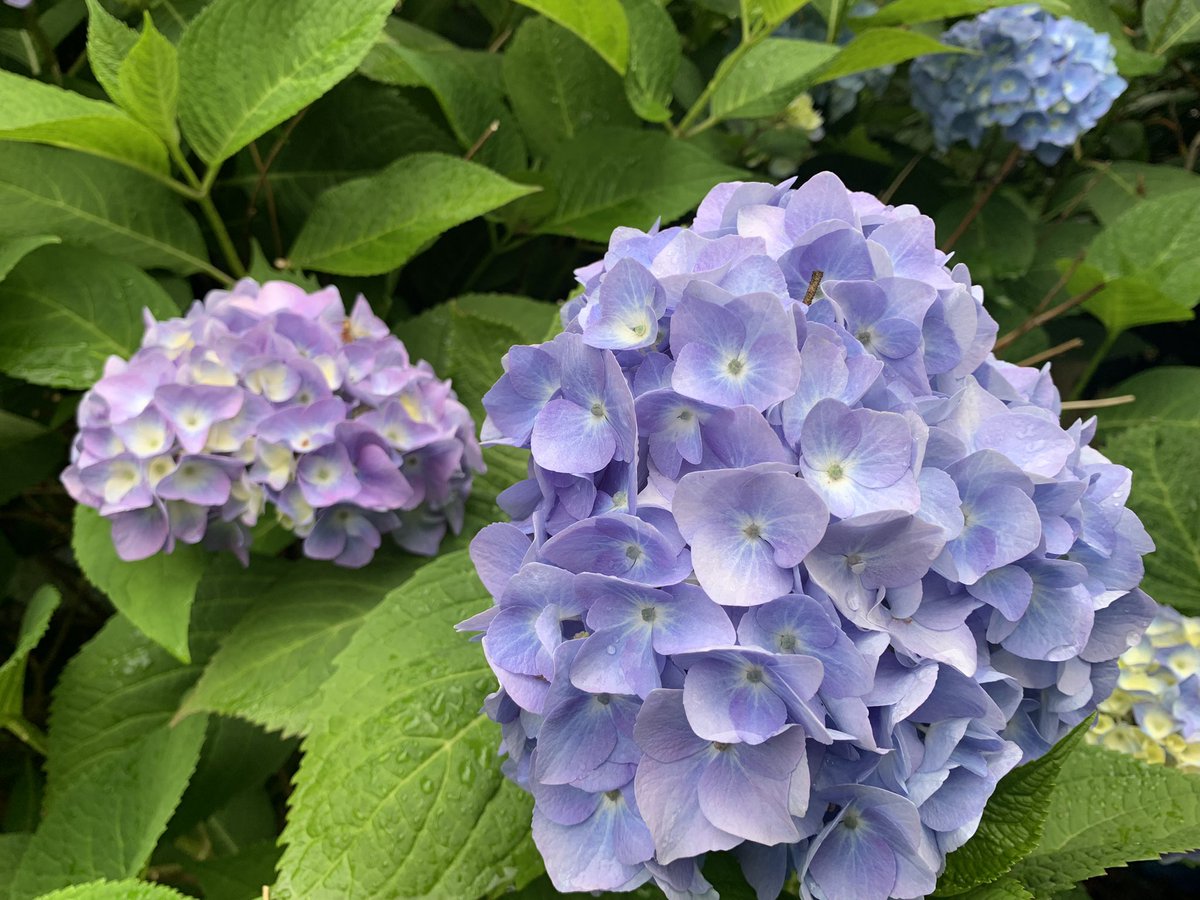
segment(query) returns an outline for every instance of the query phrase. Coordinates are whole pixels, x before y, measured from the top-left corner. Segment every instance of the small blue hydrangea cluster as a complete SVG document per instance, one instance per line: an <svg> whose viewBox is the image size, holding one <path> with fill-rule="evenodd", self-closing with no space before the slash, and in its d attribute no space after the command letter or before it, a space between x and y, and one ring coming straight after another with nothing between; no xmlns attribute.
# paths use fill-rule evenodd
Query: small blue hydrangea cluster
<svg viewBox="0 0 1200 900"><path fill-rule="evenodd" d="M1040 755L1112 691L1120 653L1139 640L1155 609L1138 587L1151 541L1126 503L1131 473L1089 448L1095 421L1059 427L1060 399L1047 371L1006 364L990 354L997 330L967 269L935 248L933 222L911 206L889 207L824 173L803 184L722 183L705 198L691 227L615 230L604 259L577 272L583 292L564 308L566 331L547 343L511 348L501 378L486 396L485 440L531 449L529 477L500 495L514 522L489 525L472 543L472 559L497 604L459 627L483 633L482 648L502 687L485 706L502 726L506 773L534 795L533 833L554 884L562 891L629 890L653 878L671 897L703 897L708 888L698 863L708 851L734 850L759 897L774 897L794 873L810 895L832 900L915 898L932 892L946 855L972 835L998 779L1018 763Z"/></svg>
<svg viewBox="0 0 1200 900"><path fill-rule="evenodd" d="M173 550L177 541L233 551L246 563L252 528L270 501L284 527L302 537L305 554L354 568L368 563L387 532L409 552L433 555L448 527L459 531L473 474L484 469L471 415L426 362L412 364L405 348L360 296L348 316L336 287L309 293L291 283L245 280L229 291L212 291L183 317L158 322L147 312L143 346L127 361L111 356L99 381L81 399L71 464L61 476L71 496L110 519L118 556L130 561Z"/></svg>
<svg viewBox="0 0 1200 900"><path fill-rule="evenodd" d="M885 91L895 71L895 65L887 65L841 77L828 84L816 86L811 92L814 104L823 111L826 120L832 122L846 115L857 105L859 97L865 90L879 97ZM793 17L776 31L776 36L824 43L827 36L827 25L808 9ZM855 5L850 11L850 16L861 18L869 16L878 10L877 3L862 2ZM854 32L844 27L837 36L837 44L844 45L854 38Z"/></svg>
<svg viewBox="0 0 1200 900"><path fill-rule="evenodd" d="M1089 742L1132 755L1147 762L1200 772L1200 619L1184 616L1170 607L1160 606L1157 614L1139 643L1126 651L1119 660L1120 672L1115 691L1100 705L1096 725L1087 735Z"/></svg>
<svg viewBox="0 0 1200 900"><path fill-rule="evenodd" d="M998 125L1006 139L1035 154L1043 163L1052 164L1082 135L1094 127L1128 85L1116 72L1114 47L1109 37L1073 19L1053 17L1032 4L989 10L972 19L960 21L943 34L941 41L973 52L924 56L913 63L910 76L914 106L931 118L935 140L942 150L961 139L978 148L985 132Z"/></svg>

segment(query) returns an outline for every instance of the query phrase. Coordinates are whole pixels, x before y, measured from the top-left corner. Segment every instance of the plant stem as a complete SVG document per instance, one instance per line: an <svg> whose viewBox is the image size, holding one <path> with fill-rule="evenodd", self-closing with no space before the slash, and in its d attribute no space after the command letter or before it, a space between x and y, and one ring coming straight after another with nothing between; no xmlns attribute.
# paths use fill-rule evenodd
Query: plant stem
<svg viewBox="0 0 1200 900"><path fill-rule="evenodd" d="M192 188L191 197L197 202L210 226L227 264L235 277L242 277L246 275L246 269L239 256L227 229L210 197L210 191L215 180L219 166L214 166L207 170L203 179L198 176L176 143L168 147L170 155Z"/></svg>
<svg viewBox="0 0 1200 900"><path fill-rule="evenodd" d="M1075 384L1069 399L1073 401L1079 400L1102 362L1111 350L1117 338L1117 334L1109 331L1106 336L1090 359L1084 371L1077 380Z"/></svg>
<svg viewBox="0 0 1200 900"><path fill-rule="evenodd" d="M48 754L46 734L22 716L14 715L6 718L3 724L9 731L32 749L44 757Z"/></svg>
<svg viewBox="0 0 1200 900"><path fill-rule="evenodd" d="M844 10L844 5L843 0L831 0L826 39L826 43L835 44L839 32L840 20Z"/></svg>
<svg viewBox="0 0 1200 900"><path fill-rule="evenodd" d="M1017 366L1033 366L1051 359L1064 353L1082 346L1084 342L1081 338L1075 337L1054 346L1044 351L1016 362Z"/></svg>
<svg viewBox="0 0 1200 900"><path fill-rule="evenodd" d="M1009 332L997 339L994 350L1000 350L1006 347L1025 334L1079 305L1085 302L1101 290L1105 285L1100 283L1079 294L1074 296L1051 308L1041 313L1031 316Z"/></svg>
<svg viewBox="0 0 1200 900"><path fill-rule="evenodd" d="M63 74L54 48L45 32L41 27L35 8L31 6L25 9L25 30L32 38L46 59L49 72L55 84L61 87L63 83Z"/></svg>
<svg viewBox="0 0 1200 900"><path fill-rule="evenodd" d="M703 112L713 94L728 75L740 62L743 57L767 35L765 29L754 36L744 37L742 41L721 63L697 99L687 111L674 131L678 136L687 137L700 132L715 124L717 120L711 116L697 128L689 132L689 128Z"/></svg>
<svg viewBox="0 0 1200 900"><path fill-rule="evenodd" d="M986 204L1023 155L1023 151L1018 146L1014 146L996 174L980 194L973 205L953 232L940 248L944 252L949 252L958 241L965 233L983 209Z"/></svg>

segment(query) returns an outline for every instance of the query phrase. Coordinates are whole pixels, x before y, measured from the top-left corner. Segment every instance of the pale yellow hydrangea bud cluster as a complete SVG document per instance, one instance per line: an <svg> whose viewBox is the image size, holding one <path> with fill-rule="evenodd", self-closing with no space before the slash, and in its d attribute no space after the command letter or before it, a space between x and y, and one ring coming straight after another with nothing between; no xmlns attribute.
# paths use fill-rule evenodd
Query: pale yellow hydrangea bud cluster
<svg viewBox="0 0 1200 900"><path fill-rule="evenodd" d="M1086 735L1089 742L1132 755L1141 760L1200 772L1200 618L1185 617L1173 609L1162 607L1140 641L1120 657L1117 684L1111 696L1100 705L1095 727Z"/></svg>

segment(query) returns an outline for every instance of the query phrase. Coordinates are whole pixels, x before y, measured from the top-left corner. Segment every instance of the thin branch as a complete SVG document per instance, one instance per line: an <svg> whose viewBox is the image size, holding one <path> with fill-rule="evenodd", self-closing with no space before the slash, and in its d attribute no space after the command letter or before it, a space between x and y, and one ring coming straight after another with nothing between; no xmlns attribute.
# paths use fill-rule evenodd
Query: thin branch
<svg viewBox="0 0 1200 900"><path fill-rule="evenodd" d="M307 113L308 106L295 115L284 129L263 161L261 167L256 163L259 173L258 178L251 193L249 204L252 208L256 203L258 195L266 183L269 171L279 154L297 126Z"/></svg>
<svg viewBox="0 0 1200 900"><path fill-rule="evenodd" d="M1067 284L1085 258L1086 251L1081 251L1074 259L1068 268L1042 298L1034 309L1034 314L1039 313L1048 307L1050 303Z"/></svg>
<svg viewBox="0 0 1200 900"><path fill-rule="evenodd" d="M885 205L890 204L892 197L903 183L909 176L925 155L924 153L919 153L912 158L898 174L885 191L879 196L879 200Z"/></svg>
<svg viewBox="0 0 1200 900"><path fill-rule="evenodd" d="M1106 408L1129 404L1136 400L1136 395L1128 394L1105 398L1086 400L1069 400L1061 403L1061 410L1077 410Z"/></svg>
<svg viewBox="0 0 1200 900"><path fill-rule="evenodd" d="M971 208L956 228L940 248L943 252L949 252L962 237L980 213L988 201L1021 158L1024 152L1019 146L1014 146L996 174L981 193Z"/></svg>
<svg viewBox="0 0 1200 900"><path fill-rule="evenodd" d="M1032 316L996 341L995 349L999 350L1011 344L1019 338L1027 333L1085 302L1101 290L1105 285L1100 283L1037 315Z"/></svg>
<svg viewBox="0 0 1200 900"><path fill-rule="evenodd" d="M487 53L497 53L509 39L513 33L513 28L510 26L502 30L488 46Z"/></svg>
<svg viewBox="0 0 1200 900"><path fill-rule="evenodd" d="M1049 360L1069 351L1083 346L1084 342L1081 338L1075 337L1054 346L1017 362L1017 366L1034 366Z"/></svg>
<svg viewBox="0 0 1200 900"><path fill-rule="evenodd" d="M500 125L500 120L493 120L486 128L464 155L464 159L469 161L499 129Z"/></svg>
<svg viewBox="0 0 1200 900"><path fill-rule="evenodd" d="M268 171L265 163L261 157L257 148L256 142L251 142L249 149L252 160L259 174L259 183L265 187L265 197L272 237L274 244L276 257L282 257L284 253L283 242L272 185L266 177ZM257 212L257 207L252 201L247 210L247 228ZM255 192L256 196L258 188L256 184Z"/></svg>

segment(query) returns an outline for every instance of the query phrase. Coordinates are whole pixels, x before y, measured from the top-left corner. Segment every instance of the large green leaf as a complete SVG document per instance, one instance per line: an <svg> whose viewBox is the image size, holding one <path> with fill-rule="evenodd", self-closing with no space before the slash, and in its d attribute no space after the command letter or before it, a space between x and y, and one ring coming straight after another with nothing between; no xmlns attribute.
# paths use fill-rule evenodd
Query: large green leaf
<svg viewBox="0 0 1200 900"><path fill-rule="evenodd" d="M783 38L768 38L754 47L736 64L714 92L711 103L711 114L715 119L744 118L774 115L787 105L814 77L817 72L838 53L838 48L825 43Z"/></svg>
<svg viewBox="0 0 1200 900"><path fill-rule="evenodd" d="M1082 174L1075 180L1080 191L1086 190L1086 203L1103 224L1110 224L1127 210L1145 200L1157 200L1183 191L1200 190L1200 176L1179 166L1167 165L1155 165L1130 161L1118 161L1105 166L1100 172Z"/></svg>
<svg viewBox="0 0 1200 900"><path fill-rule="evenodd" d="M61 432L50 429L37 422L0 410L0 504L6 503L30 487L43 481L58 473L67 462L67 439Z"/></svg>
<svg viewBox="0 0 1200 900"><path fill-rule="evenodd" d="M515 0L521 4L537 11L576 34L588 44L614 69L620 74L625 74L628 65L630 41L629 24L620 0Z"/></svg>
<svg viewBox="0 0 1200 900"><path fill-rule="evenodd" d="M427 153L403 157L376 175L365 177L331 188L320 197L289 255L290 262L300 267L347 275L366 275L382 273L401 266L446 230L533 192L536 188L517 184L480 165L443 154Z"/></svg>
<svg viewBox="0 0 1200 900"><path fill-rule="evenodd" d="M179 61L181 77L180 116L189 143L204 160L215 165L324 94L353 70L371 48L395 0L215 0L192 21L179 44Z"/></svg>
<svg viewBox="0 0 1200 900"><path fill-rule="evenodd" d="M265 841L241 848L237 853L231 856L188 863L188 870L194 873L202 888L205 900L248 900L259 894L262 885L274 884L276 876L276 866L282 850L274 841Z"/></svg>
<svg viewBox="0 0 1200 900"><path fill-rule="evenodd" d="M916 24L961 16L974 15L992 8L1012 5L1010 0L894 0L871 12L860 21L872 27Z"/></svg>
<svg viewBox="0 0 1200 900"><path fill-rule="evenodd" d="M185 896L166 886L131 879L120 881L94 881L65 888L41 895L37 900L174 900L179 900Z"/></svg>
<svg viewBox="0 0 1200 900"><path fill-rule="evenodd" d="M1101 434L1106 436L1121 429L1157 425L1195 431L1200 438L1200 367L1160 366L1135 375L1111 390L1114 395L1134 395L1136 401L1103 411L1098 420Z"/></svg>
<svg viewBox="0 0 1200 900"><path fill-rule="evenodd" d="M17 264L26 256L44 245L61 243L57 237L50 235L31 235L0 240L0 282L2 282Z"/></svg>
<svg viewBox="0 0 1200 900"><path fill-rule="evenodd" d="M163 176L169 171L166 148L153 132L117 107L67 90L0 70L0 140L45 143L93 154Z"/></svg>
<svg viewBox="0 0 1200 900"><path fill-rule="evenodd" d="M145 634L183 662L189 661L188 624L197 587L212 554L197 546L178 544L172 554L160 553L141 561L125 562L118 557L112 542L110 523L90 508L78 505L75 512L72 546L78 563L89 581L106 594L118 610Z"/></svg>
<svg viewBox="0 0 1200 900"><path fill-rule="evenodd" d="M1161 55L1177 45L1200 41L1200 0L1146 0L1142 13L1143 25L1150 48L1154 53Z"/></svg>
<svg viewBox="0 0 1200 900"><path fill-rule="evenodd" d="M1154 859L1163 853L1193 850L1200 846L1200 778L1165 766L1146 764L1120 753L1083 745L1072 754L1058 775L1042 837L1036 849L1008 873L1040 899L1071 888L1077 882L1135 860Z"/></svg>
<svg viewBox="0 0 1200 900"><path fill-rule="evenodd" d="M145 865L178 802L196 764L204 734L205 720L200 717L172 729L160 728L139 735L130 745L93 761L65 784L31 839L14 876L12 886L12 900L37 896L54 889L99 878L119 879L135 877Z"/></svg>
<svg viewBox="0 0 1200 900"><path fill-rule="evenodd" d="M543 175L549 189L551 209L534 224L536 232L560 234L606 243L614 227L621 225L648 228L657 219L672 221L695 207L715 184L746 177L745 171L722 164L695 145L672 139L663 132L611 128L591 129L559 147L548 160Z"/></svg>
<svg viewBox="0 0 1200 900"><path fill-rule="evenodd" d="M622 0L630 29L630 58L625 77L626 94L635 112L642 118L652 122L660 122L670 120L674 79L682 62L681 39L670 15L657 0Z"/></svg>
<svg viewBox="0 0 1200 900"><path fill-rule="evenodd" d="M136 267L91 250L62 246L44 246L27 256L0 285L0 371L38 384L77 389L89 388L101 375L106 358L112 355L127 357L138 348L144 328L142 312L146 308L161 319L178 313L169 296L156 281Z"/></svg>
<svg viewBox="0 0 1200 900"><path fill-rule="evenodd" d="M1155 288L1171 302L1188 310L1200 300L1200 189L1165 195L1135 204L1110 223L1092 243L1087 254L1087 264L1109 279L1123 277L1134 278Z"/></svg>
<svg viewBox="0 0 1200 900"><path fill-rule="evenodd" d="M1018 767L1002 778L986 805L978 829L968 841L947 857L946 867L938 880L936 895L954 894L998 879L1035 848L1041 838L1056 780L1065 762L1080 743L1093 722L1090 718L1074 729L1042 757Z"/></svg>
<svg viewBox="0 0 1200 900"><path fill-rule="evenodd" d="M764 29L772 30L805 6L809 0L740 0L739 7L742 16L754 30Z"/></svg>
<svg viewBox="0 0 1200 900"><path fill-rule="evenodd" d="M430 90L464 151L475 151L472 158L501 172L511 172L526 167L526 151L516 119L505 104L502 95L501 58L495 54L463 50L415 27L399 27L394 20L364 62L361 71L368 77L387 84L423 87Z"/></svg>
<svg viewBox="0 0 1200 900"><path fill-rule="evenodd" d="M61 596L57 589L50 585L43 585L31 598L26 608L17 634L16 645L10 655L0 667L0 727L10 727L20 735L24 734L24 691L26 664L29 655L41 640L48 628L51 617L61 601Z"/></svg>
<svg viewBox="0 0 1200 900"><path fill-rule="evenodd" d="M207 261L207 253L198 226L176 195L166 187L117 163L51 147L0 142L0 238L48 233L74 243L88 245L144 268L166 268L183 275L202 271L221 276Z"/></svg>
<svg viewBox="0 0 1200 900"><path fill-rule="evenodd" d="M122 106L160 138L173 145L177 144L179 137L176 119L178 107L180 73L176 47L155 28L152 17L147 13L141 35L119 66L117 76Z"/></svg>
<svg viewBox="0 0 1200 900"><path fill-rule="evenodd" d="M531 148L543 154L589 125L634 125L637 120L626 99L622 80L578 38L565 29L543 18L531 17L522 24L503 57L503 77L513 108Z"/></svg>
<svg viewBox="0 0 1200 900"><path fill-rule="evenodd" d="M110 13L100 0L86 0L88 13L87 36L87 47L88 61L94 76L114 102L120 102L121 96L119 73L121 64L138 40L137 32Z"/></svg>
<svg viewBox="0 0 1200 900"><path fill-rule="evenodd" d="M181 716L206 711L239 716L288 735L307 732L320 688L333 672L334 660L382 597L403 582L426 560L415 556L380 553L368 568L344 571L319 562L254 561L257 568L269 563L276 580L268 590L256 589L248 612L222 643L181 708Z"/></svg>
<svg viewBox="0 0 1200 900"><path fill-rule="evenodd" d="M1155 599L1193 614L1200 613L1200 444L1197 440L1197 419L1189 418L1179 422L1168 420L1123 430L1105 443L1104 452L1115 462L1128 466L1134 473L1129 505L1139 516L1155 542L1156 552L1145 557L1146 575L1142 586Z"/></svg>
<svg viewBox="0 0 1200 900"><path fill-rule="evenodd" d="M1082 308L1096 316L1112 336L1134 327L1167 322L1187 321L1194 317L1190 307L1176 303L1149 279L1134 275L1117 277L1107 281L1096 276L1096 269L1085 264L1078 269L1068 285L1072 294L1083 293L1085 283L1089 287L1103 285L1096 294L1083 303Z"/></svg>
<svg viewBox="0 0 1200 900"><path fill-rule="evenodd" d="M970 261L972 273L986 285L994 279L1015 279L1024 276L1034 261L1036 250L1036 217L1019 195L1001 191L994 195L976 216L955 246L956 258ZM968 194L951 201L934 215L938 234L943 236L952 232L967 214L973 204L973 198Z"/></svg>
<svg viewBox="0 0 1200 900"><path fill-rule="evenodd" d="M935 39L919 32L898 28L868 28L858 34L843 47L816 79L816 83L825 83L851 74L896 64L921 56L949 52L964 52L959 48L943 44Z"/></svg>
<svg viewBox="0 0 1200 900"><path fill-rule="evenodd" d="M313 900L351 896L408 897L474 897L529 880L541 869L529 833L530 800L524 792L504 779L495 760L499 732L479 709L495 682L478 646L453 632L452 624L486 607L489 600L464 550L431 562L375 608L336 661L336 670L322 692L318 727L304 742L305 757L295 779L278 886L280 896Z"/></svg>

